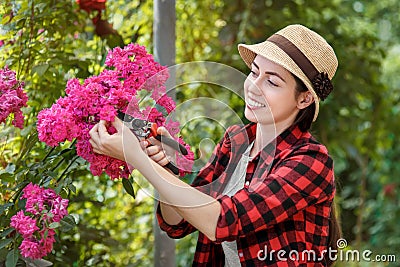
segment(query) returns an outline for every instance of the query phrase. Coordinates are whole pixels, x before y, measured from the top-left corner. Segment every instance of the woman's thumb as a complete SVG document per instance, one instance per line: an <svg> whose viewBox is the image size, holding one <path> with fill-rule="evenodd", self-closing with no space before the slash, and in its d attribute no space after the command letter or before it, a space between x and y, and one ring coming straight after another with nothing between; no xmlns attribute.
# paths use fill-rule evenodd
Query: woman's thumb
<svg viewBox="0 0 400 267"><path fill-rule="evenodd" d="M158 126L157 133L157 134L171 138L173 137L171 135L165 127L161 126L159 128Z"/></svg>
<svg viewBox="0 0 400 267"><path fill-rule="evenodd" d="M111 123L113 127L114 126L117 131L120 132L120 131L123 127L123 122L117 117L115 117L113 122Z"/></svg>

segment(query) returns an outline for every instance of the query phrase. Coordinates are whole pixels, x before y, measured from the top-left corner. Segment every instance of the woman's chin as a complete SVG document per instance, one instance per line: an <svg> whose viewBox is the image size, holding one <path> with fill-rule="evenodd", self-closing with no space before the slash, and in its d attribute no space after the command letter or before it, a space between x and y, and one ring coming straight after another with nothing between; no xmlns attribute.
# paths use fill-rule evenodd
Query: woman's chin
<svg viewBox="0 0 400 267"><path fill-rule="evenodd" d="M246 106L244 113L246 119L253 123L270 124L274 124L274 120L273 119L272 114L270 114L268 113L270 112L259 109L253 110L255 109L251 109Z"/></svg>

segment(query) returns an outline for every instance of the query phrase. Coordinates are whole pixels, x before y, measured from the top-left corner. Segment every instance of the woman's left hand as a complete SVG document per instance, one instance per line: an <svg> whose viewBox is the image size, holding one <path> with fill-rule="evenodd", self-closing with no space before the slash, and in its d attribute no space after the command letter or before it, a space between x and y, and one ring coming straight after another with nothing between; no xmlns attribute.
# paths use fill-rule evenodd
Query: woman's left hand
<svg viewBox="0 0 400 267"><path fill-rule="evenodd" d="M142 149L136 136L124 125L122 121L115 117L115 121L110 124L118 131L114 134L109 134L107 130L106 123L103 119L98 123L91 129L89 133L91 137L89 141L92 146L95 153L102 154L124 161L126 161L124 151L124 147L129 147L129 150L137 151Z"/></svg>

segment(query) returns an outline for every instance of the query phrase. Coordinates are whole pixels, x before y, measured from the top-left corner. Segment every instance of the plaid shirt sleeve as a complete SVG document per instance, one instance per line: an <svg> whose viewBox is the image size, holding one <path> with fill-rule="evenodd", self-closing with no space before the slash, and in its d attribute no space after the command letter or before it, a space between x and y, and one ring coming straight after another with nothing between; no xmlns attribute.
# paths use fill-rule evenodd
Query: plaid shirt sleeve
<svg viewBox="0 0 400 267"><path fill-rule="evenodd" d="M225 170L225 167L229 159L230 147L230 141L228 137L228 133L236 126L231 126L226 132L223 139L218 143L214 149L213 153L208 162L200 171L195 180L193 181L192 186L199 187L199 191L205 191L200 187L212 182L213 180L218 178L221 173ZM172 238L181 238L197 230L197 229L190 224L190 223L183 219L176 225L170 225L163 219L160 207L160 203L158 203L156 214L160 228L168 234ZM206 193L211 193L209 192L203 192Z"/></svg>
<svg viewBox="0 0 400 267"><path fill-rule="evenodd" d="M160 205L160 203L158 203L156 214L159 225L162 230L166 232L169 237L174 238L176 239L181 238L195 231L196 229L190 224L185 220L183 218L178 224L174 225L171 225L165 222L165 221L162 216Z"/></svg>
<svg viewBox="0 0 400 267"><path fill-rule="evenodd" d="M333 162L324 146L319 144L310 143L292 151L289 155L274 167L269 175L264 179L262 183L252 190L245 188L239 191L233 197L223 196L219 199L222 208L218 221L216 231L216 242L234 240L251 232L264 230L286 220L309 206L330 200L333 196L334 191L333 172Z"/></svg>

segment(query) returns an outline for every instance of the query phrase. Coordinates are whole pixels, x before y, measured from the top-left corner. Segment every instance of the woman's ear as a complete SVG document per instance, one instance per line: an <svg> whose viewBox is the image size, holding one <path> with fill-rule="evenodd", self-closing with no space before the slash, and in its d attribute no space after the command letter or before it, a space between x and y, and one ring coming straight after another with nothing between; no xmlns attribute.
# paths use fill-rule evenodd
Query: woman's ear
<svg viewBox="0 0 400 267"><path fill-rule="evenodd" d="M311 93L312 92L307 91L300 93L300 94L297 100L297 106L299 109L303 109L306 108L314 102L314 99Z"/></svg>

